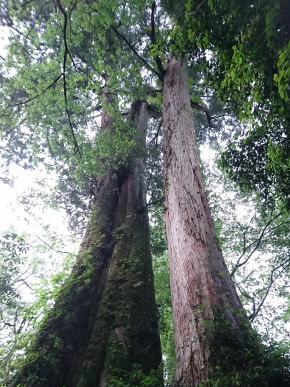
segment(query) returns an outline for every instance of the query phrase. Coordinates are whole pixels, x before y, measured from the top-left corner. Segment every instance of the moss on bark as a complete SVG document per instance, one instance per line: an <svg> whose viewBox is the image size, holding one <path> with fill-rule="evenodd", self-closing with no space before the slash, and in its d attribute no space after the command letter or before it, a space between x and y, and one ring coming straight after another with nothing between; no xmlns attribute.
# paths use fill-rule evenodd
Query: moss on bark
<svg viewBox="0 0 290 387"><path fill-rule="evenodd" d="M11 385L25 387L71 387L110 386L123 381L125 386L130 386L137 374L139 379L153 378L155 385L162 385L162 379L160 370L161 354L157 323L157 312L154 296L154 289L149 242L149 234L148 219L145 210L145 196L143 176L143 156L132 156L127 168L121 167L116 171L111 171L105 176L98 179L95 207L74 268L70 277L62 288L50 313L42 325ZM133 104L131 118L140 133L147 125L146 106L142 103ZM141 138L145 147L144 135L138 135L139 143Z"/></svg>
<svg viewBox="0 0 290 387"><path fill-rule="evenodd" d="M230 387L235 386L267 386L271 387L280 386L286 386L290 385L289 355L280 347L273 344L269 345L264 344L259 336L251 327L249 323L238 327L233 327L220 312L216 311L214 320L208 323L207 330L211 350L210 361L210 371L208 379L200 386Z"/></svg>

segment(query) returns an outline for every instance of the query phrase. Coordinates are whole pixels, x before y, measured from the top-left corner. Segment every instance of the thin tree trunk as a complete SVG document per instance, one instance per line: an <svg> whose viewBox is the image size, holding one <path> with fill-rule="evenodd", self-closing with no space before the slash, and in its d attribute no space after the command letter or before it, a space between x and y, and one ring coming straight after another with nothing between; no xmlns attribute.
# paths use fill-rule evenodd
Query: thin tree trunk
<svg viewBox="0 0 290 387"><path fill-rule="evenodd" d="M237 327L244 324L245 314L227 269L215 234L208 203L202 183L198 157L196 149L193 117L190 102L187 79L183 70L181 61L174 58L168 61L164 83L164 99L163 114L164 136L164 172L165 186L166 226L169 252L170 272L174 319L176 352L176 385L185 387L194 386L205 380L209 374L211 354L209 327L210 323L215 321L218 311L231 327Z"/></svg>
<svg viewBox="0 0 290 387"><path fill-rule="evenodd" d="M139 379L153 371L157 374L153 385L162 385L158 370L161 360L161 353L157 325L157 314L154 296L154 289L149 242L148 218L145 209L144 164L145 132L148 120L146 105L140 102L132 104L131 121L137 128L137 146L127 166L109 171L106 176L97 178L97 186L95 194L95 205L72 275L63 286L52 310L28 353L25 364L17 374L12 385L47 387L85 387L110 386L112 380L117 380L127 386L133 385L138 373ZM114 120L105 112L101 125L111 131Z"/></svg>

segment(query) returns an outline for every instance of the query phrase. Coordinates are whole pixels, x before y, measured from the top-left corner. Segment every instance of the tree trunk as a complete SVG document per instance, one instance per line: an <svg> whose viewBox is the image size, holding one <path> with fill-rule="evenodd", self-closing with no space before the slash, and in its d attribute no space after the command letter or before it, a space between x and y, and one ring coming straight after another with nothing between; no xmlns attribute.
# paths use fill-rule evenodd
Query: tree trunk
<svg viewBox="0 0 290 387"><path fill-rule="evenodd" d="M161 354L157 323L157 313L154 296L154 289L149 242L148 218L145 208L144 166L145 133L148 117L145 103L137 102L132 105L131 120L137 129L137 145L127 167L119 167L116 171L110 170L105 177L97 177L97 182L95 206L78 256L77 262L68 281L63 286L52 310L43 325L26 358L25 363L14 379L12 386L89 387L119 385L129 386L142 384L142 378L151 377L152 386L162 386L159 367L161 360ZM105 112L101 125L110 131L113 125L113 119Z"/></svg>
<svg viewBox="0 0 290 387"><path fill-rule="evenodd" d="M167 64L164 86L163 122L164 128L164 172L165 186L166 226L169 254L171 285L175 331L176 357L176 382L178 386L193 387L206 380L211 370L211 346L210 341L213 334L212 329L219 313L230 327L237 327L242 326L246 319L243 309L225 264L214 230L207 199L203 187L195 141L194 126L187 81L181 61L173 58Z"/></svg>

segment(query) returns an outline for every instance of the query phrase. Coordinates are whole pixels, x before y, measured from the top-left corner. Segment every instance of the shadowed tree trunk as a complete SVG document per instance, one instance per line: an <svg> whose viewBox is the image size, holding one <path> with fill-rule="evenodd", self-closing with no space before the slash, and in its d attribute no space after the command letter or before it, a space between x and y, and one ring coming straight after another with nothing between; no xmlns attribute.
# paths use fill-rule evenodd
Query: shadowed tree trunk
<svg viewBox="0 0 290 387"><path fill-rule="evenodd" d="M166 225L169 253L171 283L175 332L176 356L176 385L185 387L194 386L207 379L211 368L211 351L210 337L214 332L209 333L209 326L214 329L213 324L219 314L230 327L236 328L244 325L246 317L232 281L227 270L214 230L207 199L203 187L195 141L194 126L187 81L181 61L174 58L168 61L164 83L164 99L163 114L164 136L164 167L166 210Z"/></svg>
<svg viewBox="0 0 290 387"><path fill-rule="evenodd" d="M140 384L142 378L151 374L152 386L162 386L159 369L161 359L161 355L157 324L157 318L149 241L149 231L147 214L145 208L144 166L145 144L145 135L148 118L146 103L136 102L131 107L131 121L136 127L136 146L126 167L111 170L104 176L97 178L97 186L95 192L95 203L75 266L70 277L61 289L54 306L29 350L24 364L13 380L11 386L64 387L109 386L117 381L127 386ZM109 131L113 130L114 120L104 111L102 121L102 127Z"/></svg>

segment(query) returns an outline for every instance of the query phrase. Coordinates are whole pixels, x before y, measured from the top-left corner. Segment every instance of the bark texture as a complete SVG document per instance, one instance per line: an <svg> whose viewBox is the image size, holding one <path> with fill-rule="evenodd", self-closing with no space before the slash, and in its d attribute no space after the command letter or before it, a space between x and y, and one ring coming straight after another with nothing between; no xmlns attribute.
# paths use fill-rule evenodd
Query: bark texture
<svg viewBox="0 0 290 387"><path fill-rule="evenodd" d="M161 361L161 354L157 323L157 313L154 296L154 289L149 242L148 218L145 209L144 161L145 133L148 117L145 103L137 102L132 106L131 119L137 129L136 137L138 145L127 166L118 168L97 179L96 198L95 206L78 256L78 260L69 279L63 287L50 314L47 318L30 350L23 366L12 382L11 386L48 387L91 387L116 385L114 381L123 382L127 387L134 383L132 371L144 377L155 371L156 377L151 380L154 386L162 385L157 371ZM113 119L104 112L102 126L109 130L113 128Z"/></svg>
<svg viewBox="0 0 290 387"><path fill-rule="evenodd" d="M173 306L175 333L176 355L176 382L178 386L190 387L195 386L206 379L209 374L211 353L210 348L209 326L214 321L217 310L231 327L241 326L245 320L245 315L234 286L227 269L216 237L208 203L201 179L198 155L196 149L193 117L190 102L187 79L181 61L173 58L167 64L164 86L164 101L163 114L164 136L164 164L166 219L166 227L169 252L170 272Z"/></svg>

